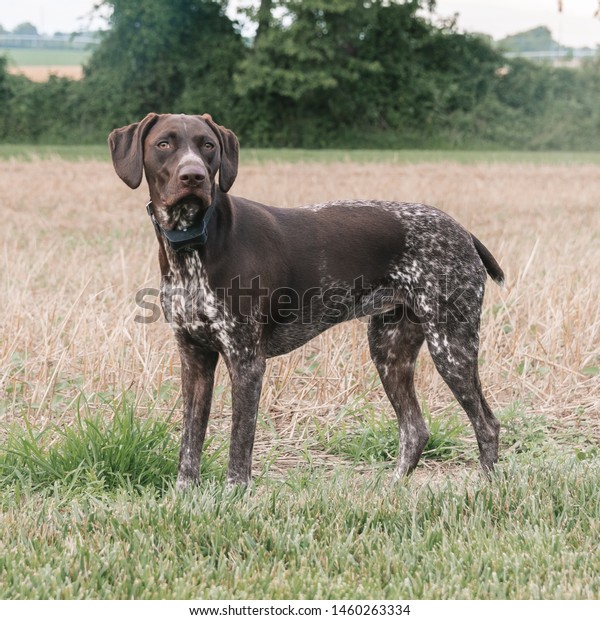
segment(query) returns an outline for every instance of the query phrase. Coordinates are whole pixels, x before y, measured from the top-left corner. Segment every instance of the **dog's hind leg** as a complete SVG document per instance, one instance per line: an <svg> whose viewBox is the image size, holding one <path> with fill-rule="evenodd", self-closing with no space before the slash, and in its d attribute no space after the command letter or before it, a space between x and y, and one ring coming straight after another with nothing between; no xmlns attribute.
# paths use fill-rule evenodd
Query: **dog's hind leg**
<svg viewBox="0 0 600 620"><path fill-rule="evenodd" d="M395 411L398 420L399 434L399 456L395 473L398 478L412 473L428 440L429 434L414 390L414 373L416 360L424 339L424 333L421 325L416 321L410 321L409 310L404 306L399 306L395 311L372 317L369 324L368 337L371 357L376 367L387 395Z"/></svg>
<svg viewBox="0 0 600 620"><path fill-rule="evenodd" d="M459 296L455 295L449 299L463 299L459 306L446 304L447 299L441 298L436 315L423 324L428 347L436 368L467 414L474 429L479 448L481 466L487 472L491 471L498 458L498 442L500 425L486 401L482 392L478 369L479 329L483 288L474 282L463 286Z"/></svg>
<svg viewBox="0 0 600 620"><path fill-rule="evenodd" d="M177 489L182 490L198 483L202 448L206 433L210 412L215 370L219 354L198 349L190 342L180 341L179 345L182 367L182 389L184 405L182 439L177 481Z"/></svg>

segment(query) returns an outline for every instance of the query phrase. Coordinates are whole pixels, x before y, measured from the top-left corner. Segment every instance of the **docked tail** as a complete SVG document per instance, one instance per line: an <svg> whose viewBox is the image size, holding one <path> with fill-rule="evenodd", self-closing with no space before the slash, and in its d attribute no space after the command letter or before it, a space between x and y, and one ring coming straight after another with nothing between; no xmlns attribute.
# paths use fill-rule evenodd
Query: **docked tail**
<svg viewBox="0 0 600 620"><path fill-rule="evenodd" d="M504 273L496 260L491 253L475 236L471 234L474 245L483 263L488 274L497 284L502 285L504 284Z"/></svg>

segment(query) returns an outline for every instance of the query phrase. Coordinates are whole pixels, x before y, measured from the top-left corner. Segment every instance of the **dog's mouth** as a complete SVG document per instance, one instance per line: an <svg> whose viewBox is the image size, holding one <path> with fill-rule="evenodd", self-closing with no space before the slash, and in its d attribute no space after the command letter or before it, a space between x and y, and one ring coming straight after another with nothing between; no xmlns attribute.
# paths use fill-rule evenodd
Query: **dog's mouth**
<svg viewBox="0 0 600 620"><path fill-rule="evenodd" d="M170 225L173 229L185 229L195 224L199 219L208 206L206 200L194 194L188 194L167 205L167 210L166 214Z"/></svg>

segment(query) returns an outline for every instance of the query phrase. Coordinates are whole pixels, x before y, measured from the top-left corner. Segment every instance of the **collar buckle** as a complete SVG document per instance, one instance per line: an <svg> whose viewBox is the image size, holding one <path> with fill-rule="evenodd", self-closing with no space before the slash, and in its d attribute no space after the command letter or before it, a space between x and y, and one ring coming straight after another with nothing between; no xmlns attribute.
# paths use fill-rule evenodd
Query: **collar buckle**
<svg viewBox="0 0 600 620"><path fill-rule="evenodd" d="M148 214L154 222L154 219L155 221L153 210L153 205L152 200L149 200L146 205L146 209Z"/></svg>

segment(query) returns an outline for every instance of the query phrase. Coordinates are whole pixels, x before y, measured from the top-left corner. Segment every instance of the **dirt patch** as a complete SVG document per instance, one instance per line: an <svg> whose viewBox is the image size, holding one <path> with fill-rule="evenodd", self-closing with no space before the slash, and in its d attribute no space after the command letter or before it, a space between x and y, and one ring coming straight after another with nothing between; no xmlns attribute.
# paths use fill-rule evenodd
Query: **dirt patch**
<svg viewBox="0 0 600 620"><path fill-rule="evenodd" d="M10 67L7 69L11 74L18 75L23 75L29 79L36 82L43 82L48 80L51 75L78 80L83 77L83 67L79 65L64 66L56 65L40 66Z"/></svg>

